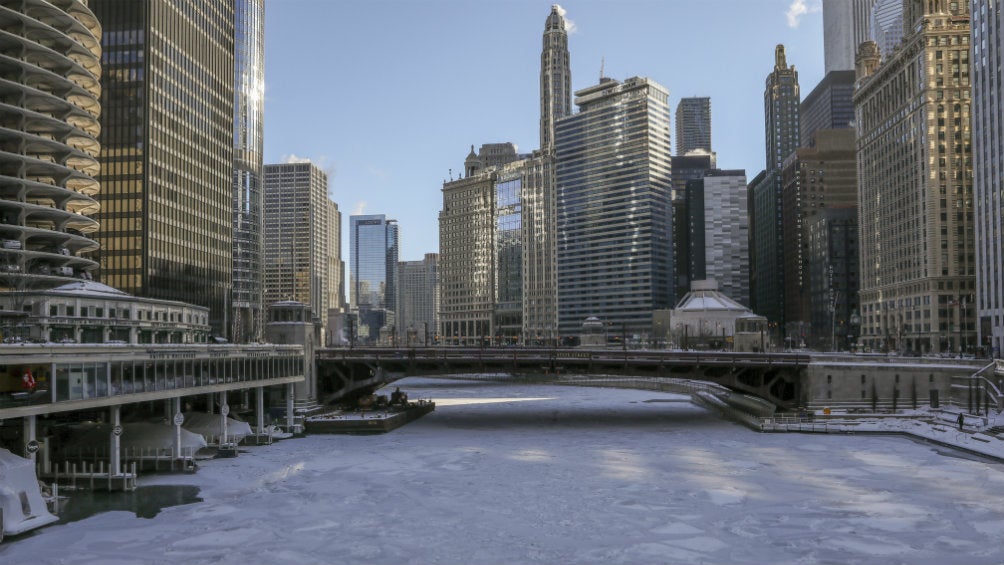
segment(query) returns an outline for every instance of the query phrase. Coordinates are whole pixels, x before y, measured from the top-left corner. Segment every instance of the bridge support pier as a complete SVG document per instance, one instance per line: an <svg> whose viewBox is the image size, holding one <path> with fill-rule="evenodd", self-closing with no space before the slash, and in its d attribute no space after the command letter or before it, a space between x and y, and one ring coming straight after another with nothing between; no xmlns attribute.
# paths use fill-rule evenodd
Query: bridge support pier
<svg viewBox="0 0 1004 565"><path fill-rule="evenodd" d="M110 443L109 448L109 475L114 476L121 474L121 440L120 435L114 432L121 424L121 405L115 405L110 408L109 422L112 428L109 439Z"/></svg>
<svg viewBox="0 0 1004 565"><path fill-rule="evenodd" d="M286 418L287 432L293 432L295 422L294 413L295 391L295 387L293 383L287 384L286 407Z"/></svg>

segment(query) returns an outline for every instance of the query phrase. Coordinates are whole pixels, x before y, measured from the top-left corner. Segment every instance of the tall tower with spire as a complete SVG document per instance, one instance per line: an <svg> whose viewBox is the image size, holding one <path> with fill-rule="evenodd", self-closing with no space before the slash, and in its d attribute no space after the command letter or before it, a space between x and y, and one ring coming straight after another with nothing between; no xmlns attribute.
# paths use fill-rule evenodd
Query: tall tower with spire
<svg viewBox="0 0 1004 565"><path fill-rule="evenodd" d="M541 57L540 92L541 113L540 118L540 149L545 152L554 152L554 125L556 120L571 113L571 84L570 61L568 47L568 34L564 17L565 11L561 6L554 4L546 20Z"/></svg>

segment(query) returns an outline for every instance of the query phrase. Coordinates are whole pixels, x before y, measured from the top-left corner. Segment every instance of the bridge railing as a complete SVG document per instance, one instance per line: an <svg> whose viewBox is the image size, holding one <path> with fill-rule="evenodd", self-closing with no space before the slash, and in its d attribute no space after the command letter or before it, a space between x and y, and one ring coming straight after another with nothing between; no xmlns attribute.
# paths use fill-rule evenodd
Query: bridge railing
<svg viewBox="0 0 1004 565"><path fill-rule="evenodd" d="M329 360L378 361L443 361L458 360L546 362L556 362L566 361L572 363L595 362L620 362L684 364L730 364L763 365L781 364L788 365L808 365L812 358L804 353L760 353L717 351L585 349L502 347L417 347L411 348L357 347L353 348L330 348L317 350L317 358Z"/></svg>

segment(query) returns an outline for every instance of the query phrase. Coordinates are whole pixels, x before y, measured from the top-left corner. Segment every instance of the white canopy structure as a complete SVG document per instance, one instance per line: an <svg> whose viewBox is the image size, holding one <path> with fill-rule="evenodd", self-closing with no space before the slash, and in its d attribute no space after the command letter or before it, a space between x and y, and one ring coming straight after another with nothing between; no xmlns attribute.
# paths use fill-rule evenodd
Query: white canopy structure
<svg viewBox="0 0 1004 565"><path fill-rule="evenodd" d="M665 323L665 330L680 347L709 347L716 343L718 347L744 351L763 350L763 331L766 327L766 318L757 315L741 304L720 292L715 280L698 280L692 282L691 291L684 296L673 310L668 311L668 318Z"/></svg>
<svg viewBox="0 0 1004 565"><path fill-rule="evenodd" d="M170 454L174 452L176 428L172 425L148 422L133 422L123 424L120 439L120 448L125 455L141 455ZM107 423L78 425L75 429L71 448L66 449L66 453L85 457L94 453L100 456L108 456L113 426ZM208 444L201 435L181 428L181 443L182 453L194 453Z"/></svg>
<svg viewBox="0 0 1004 565"><path fill-rule="evenodd" d="M208 442L212 444L221 444L220 439L223 434L221 418L221 414L211 414L199 412L185 412L183 427L188 430L200 435ZM247 422L240 421L227 417L226 442L239 443L243 438L255 434Z"/></svg>
<svg viewBox="0 0 1004 565"><path fill-rule="evenodd" d="M49 512L45 501L42 497L35 471L33 461L18 456L5 449L0 448L0 540L5 535L16 535L57 521L58 517Z"/></svg>

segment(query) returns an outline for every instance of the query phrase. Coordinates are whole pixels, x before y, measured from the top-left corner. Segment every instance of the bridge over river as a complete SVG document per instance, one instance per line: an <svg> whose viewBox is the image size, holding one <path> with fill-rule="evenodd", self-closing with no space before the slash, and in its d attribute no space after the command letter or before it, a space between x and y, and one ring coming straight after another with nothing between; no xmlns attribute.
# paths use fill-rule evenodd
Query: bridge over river
<svg viewBox="0 0 1004 565"><path fill-rule="evenodd" d="M506 373L514 375L559 375L563 374L646 377L682 378L712 382L733 390L754 395L785 408L794 408L799 402L807 368L812 358L803 353L753 353L597 349L472 348L451 347L447 348L375 348L323 349L316 352L319 385L324 392L335 397L353 383L387 374L384 382L405 376L492 373Z"/></svg>

